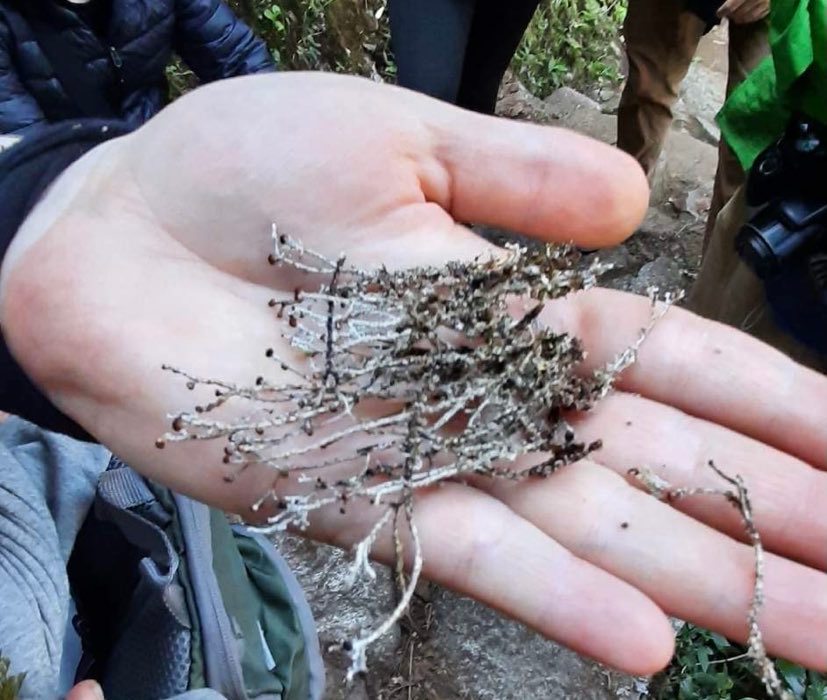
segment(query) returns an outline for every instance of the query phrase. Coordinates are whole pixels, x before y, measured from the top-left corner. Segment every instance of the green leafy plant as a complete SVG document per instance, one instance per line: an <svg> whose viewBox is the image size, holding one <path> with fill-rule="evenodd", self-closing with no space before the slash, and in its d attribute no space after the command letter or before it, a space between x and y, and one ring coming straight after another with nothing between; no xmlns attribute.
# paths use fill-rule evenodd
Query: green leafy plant
<svg viewBox="0 0 827 700"><path fill-rule="evenodd" d="M387 0L231 0L230 4L268 43L283 70L321 70L352 73L393 81L396 73L390 49L390 33L387 18ZM537 11L515 56L513 68L532 92L542 97L564 84L579 88L620 80L620 29L626 12L626 0L542 0Z"/></svg>
<svg viewBox="0 0 827 700"><path fill-rule="evenodd" d="M282 70L325 70L358 74L392 80L395 72L389 49L390 38L385 0L258 0L231 0L230 4L267 42Z"/></svg>
<svg viewBox="0 0 827 700"><path fill-rule="evenodd" d="M166 67L166 76L168 84L168 90L169 98L172 100L185 93L197 86L198 81L195 75L177 58Z"/></svg>
<svg viewBox="0 0 827 700"><path fill-rule="evenodd" d="M287 18L284 11L280 5L276 4L268 4L263 7L259 14L259 24L266 24L267 28L267 33L271 35L269 43L275 59L278 63L282 62L280 47L285 45L288 39L288 29Z"/></svg>
<svg viewBox="0 0 827 700"><path fill-rule="evenodd" d="M532 21L515 56L513 66L518 76L533 94L543 98L562 85L576 88L593 87L598 84L617 82L620 78L620 31L626 12L626 0L543 0Z"/></svg>
<svg viewBox="0 0 827 700"><path fill-rule="evenodd" d="M827 700L827 676L806 669L786 661L778 661L776 665L782 677L795 696L797 700Z"/></svg>
<svg viewBox="0 0 827 700"><path fill-rule="evenodd" d="M756 676L753 664L744 647L732 643L719 635L691 625L685 625L677 636L676 653L672 663L667 670L654 679L650 691L650 696L658 700L763 700L768 697L761 682ZM797 700L827 700L827 677L783 660L778 660L776 667L787 688Z"/></svg>

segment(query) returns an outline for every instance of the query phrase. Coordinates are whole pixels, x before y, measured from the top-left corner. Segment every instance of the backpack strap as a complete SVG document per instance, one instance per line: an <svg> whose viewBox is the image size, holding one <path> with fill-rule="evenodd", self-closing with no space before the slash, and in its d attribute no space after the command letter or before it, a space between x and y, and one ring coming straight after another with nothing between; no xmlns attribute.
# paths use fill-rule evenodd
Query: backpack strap
<svg viewBox="0 0 827 700"><path fill-rule="evenodd" d="M69 563L69 580L82 624L79 630L87 656L95 662L87 665L77 679L94 678L100 682L108 700L152 700L174 697L189 689L210 686L229 700L320 700L324 685L324 670L312 617L296 580L270 542L242 528L231 528L225 514L147 481L114 457L99 481L94 506L78 538Z"/></svg>
<svg viewBox="0 0 827 700"><path fill-rule="evenodd" d="M71 590L78 612L75 625L83 643L84 655L75 680L96 679L102 684L107 698L114 700L173 697L189 689L193 632L185 595L178 580L180 560L173 543L164 530L171 518L143 479L114 457L100 480L93 507L78 536L68 566Z"/></svg>
<svg viewBox="0 0 827 700"><path fill-rule="evenodd" d="M160 574L168 576L170 571L178 570L178 557L173 548L172 543L162 530L171 520L169 514L161 507L152 491L138 474L118 460L112 460L107 470L100 478L94 507L98 518L116 525L131 545L147 552L157 567Z"/></svg>

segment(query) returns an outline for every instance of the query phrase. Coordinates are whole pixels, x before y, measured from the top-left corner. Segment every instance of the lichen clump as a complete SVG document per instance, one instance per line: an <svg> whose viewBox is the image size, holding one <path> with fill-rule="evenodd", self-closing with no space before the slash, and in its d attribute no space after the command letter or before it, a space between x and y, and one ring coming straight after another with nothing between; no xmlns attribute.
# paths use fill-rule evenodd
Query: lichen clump
<svg viewBox="0 0 827 700"><path fill-rule="evenodd" d="M545 302L594 286L605 265L578 266L579 253L567 246L511 247L501 254L437 266L401 270L361 269L305 249L300 243L275 231L271 264L307 274L307 283L288 297L271 300L275 323L282 324L286 348L265 351L274 363L273 377L259 377L247 387L196 377L174 368L191 386L210 385L216 397L209 405L175 415L167 440L223 439L229 479L253 463L273 469L273 486L254 507L275 505L268 529L307 528L313 513L324 506L346 511L357 501L376 509L376 525L357 547L354 574L374 575L368 557L375 541L387 531L395 540L400 577L408 546L413 567L398 608L380 628L344 643L356 672L364 669L366 646L393 623L408 603L423 563L414 519L416 490L457 479L544 477L600 448L599 442L581 443L567 418L571 411L586 411L608 393L617 374L633 361L640 341L607 366L594 371L583 371L584 350L580 339L539 321ZM233 420L221 418L232 403Z"/></svg>

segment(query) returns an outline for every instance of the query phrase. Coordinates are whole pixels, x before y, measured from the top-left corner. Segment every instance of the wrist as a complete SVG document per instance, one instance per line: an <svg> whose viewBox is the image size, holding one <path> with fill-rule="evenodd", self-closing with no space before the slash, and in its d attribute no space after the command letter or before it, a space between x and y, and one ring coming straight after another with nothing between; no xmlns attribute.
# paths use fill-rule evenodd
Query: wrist
<svg viewBox="0 0 827 700"><path fill-rule="evenodd" d="M66 270L77 266L78 258L84 255L79 239L113 198L113 192L121 178L118 173L122 159L118 154L125 137L94 146L65 168L47 187L16 229L12 228L13 237L7 247L0 269L0 323L4 340L16 362L40 388L41 392L53 400L50 388L53 379L65 375L65 347L55 348L50 329L61 315L61 300L71 293L61 281Z"/></svg>
<svg viewBox="0 0 827 700"><path fill-rule="evenodd" d="M0 266L0 311L3 307L8 288L8 281L27 252L65 219L82 218L88 212L99 206L105 201L106 191L118 177L115 172L119 158L113 154L121 147L121 142L126 136L97 145L68 166L48 187L20 225L9 244ZM1 316L4 326L6 319Z"/></svg>

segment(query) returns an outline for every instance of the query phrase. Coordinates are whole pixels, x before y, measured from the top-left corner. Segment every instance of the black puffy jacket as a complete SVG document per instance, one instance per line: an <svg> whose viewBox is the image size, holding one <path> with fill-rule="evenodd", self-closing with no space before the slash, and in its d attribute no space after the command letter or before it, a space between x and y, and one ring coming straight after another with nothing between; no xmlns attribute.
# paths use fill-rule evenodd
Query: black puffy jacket
<svg viewBox="0 0 827 700"><path fill-rule="evenodd" d="M0 0L0 134L25 133L44 123L79 117L77 101L71 98L38 42L31 19L33 11L57 30L84 68L84 79L90 87L105 95L116 116L136 126L146 121L162 107L166 99L165 69L173 52L177 53L203 82L275 69L273 61L264 43L219 0L104 0L112 3L112 17L108 38L100 39L70 10L49 0Z"/></svg>

